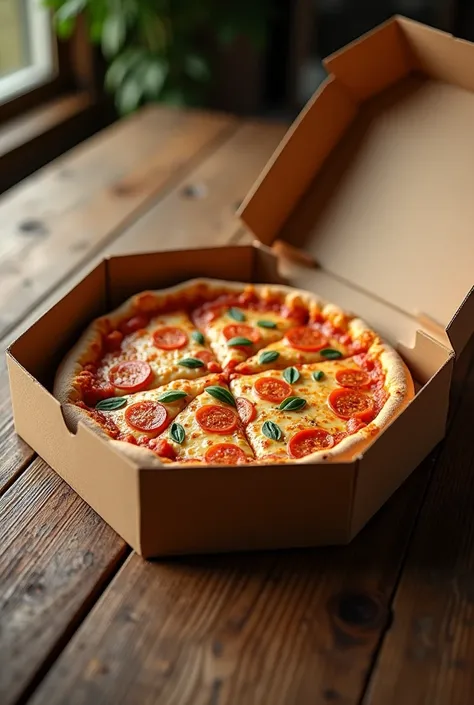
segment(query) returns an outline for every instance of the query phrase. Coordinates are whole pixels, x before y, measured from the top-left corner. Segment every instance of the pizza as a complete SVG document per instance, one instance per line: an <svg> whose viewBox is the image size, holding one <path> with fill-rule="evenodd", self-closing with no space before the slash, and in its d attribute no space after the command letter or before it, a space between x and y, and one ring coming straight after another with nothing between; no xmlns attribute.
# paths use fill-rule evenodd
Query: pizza
<svg viewBox="0 0 474 705"><path fill-rule="evenodd" d="M401 357L361 320L308 292L278 285L259 285L198 278L165 290L138 293L113 312L93 321L61 363L55 378L54 393L63 406L65 417L73 428L80 420L137 461L159 466L173 464L238 465L252 463L299 463L341 461L356 457L407 406L414 394L413 380Z"/></svg>

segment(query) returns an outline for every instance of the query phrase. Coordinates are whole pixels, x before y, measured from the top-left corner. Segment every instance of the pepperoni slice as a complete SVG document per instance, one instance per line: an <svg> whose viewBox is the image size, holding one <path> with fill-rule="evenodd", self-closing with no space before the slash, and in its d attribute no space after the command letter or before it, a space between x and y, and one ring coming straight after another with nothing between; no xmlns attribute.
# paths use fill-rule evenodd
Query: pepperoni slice
<svg viewBox="0 0 474 705"><path fill-rule="evenodd" d="M283 380L272 377L261 377L254 383L254 389L260 398L275 403L279 403L287 397L292 395L293 391L291 386Z"/></svg>
<svg viewBox="0 0 474 705"><path fill-rule="evenodd" d="M338 384L345 388L356 389L366 389L370 386L371 380L369 376L364 370L352 368L353 369L342 369L337 371L335 377Z"/></svg>
<svg viewBox="0 0 474 705"><path fill-rule="evenodd" d="M229 340L235 337L243 337L248 339L252 342L255 343L259 341L261 336L259 330L253 327L246 324L237 324L239 323L227 325L223 330L223 333L226 339Z"/></svg>
<svg viewBox="0 0 474 705"><path fill-rule="evenodd" d="M148 432L153 432L158 433L166 427L168 415L166 408L159 402L147 400L135 403L127 407L125 411L125 418L129 426L139 431Z"/></svg>
<svg viewBox="0 0 474 705"><path fill-rule="evenodd" d="M150 441L150 448L156 452L160 457L166 458L170 460L175 461L177 457L175 451L173 447L168 440L164 439L159 439L157 440Z"/></svg>
<svg viewBox="0 0 474 705"><path fill-rule="evenodd" d="M287 449L288 453L291 458L301 458L317 451L321 450L325 450L333 447L335 442L333 436L329 433L322 429L306 429L296 433L289 441Z"/></svg>
<svg viewBox="0 0 474 705"><path fill-rule="evenodd" d="M365 422L371 421L374 416L374 404L371 398L358 389L346 389L342 388L333 390L329 396L328 401L330 407L339 417L344 419L355 418Z"/></svg>
<svg viewBox="0 0 474 705"><path fill-rule="evenodd" d="M228 434L234 431L237 426L238 420L236 414L229 408L223 407L216 405L204 405L197 410L196 415L196 420L201 428L207 432L223 434Z"/></svg>
<svg viewBox="0 0 474 705"><path fill-rule="evenodd" d="M148 325L148 319L144 314L139 314L134 316L129 319L124 321L120 326L121 331L125 335L132 333L144 328Z"/></svg>
<svg viewBox="0 0 474 705"><path fill-rule="evenodd" d="M195 353L192 353L192 356L200 360L207 366L208 366L210 362L214 362L215 361L215 357L214 356L210 351L206 350L202 350Z"/></svg>
<svg viewBox="0 0 474 705"><path fill-rule="evenodd" d="M154 331L153 336L153 340L156 347L166 350L182 349L188 342L188 337L187 333L178 327L170 326L162 327Z"/></svg>
<svg viewBox="0 0 474 705"><path fill-rule="evenodd" d="M307 352L316 352L325 347L328 343L327 339L316 329L304 326L288 329L285 338L293 348Z"/></svg>
<svg viewBox="0 0 474 705"><path fill-rule="evenodd" d="M209 463L233 465L247 462L247 457L242 449L236 445L231 443L220 443L212 446L205 454L205 461Z"/></svg>
<svg viewBox="0 0 474 705"><path fill-rule="evenodd" d="M257 413L255 405L244 397L239 397L235 400L236 402L237 410L240 418L243 424L246 425L255 419Z"/></svg>
<svg viewBox="0 0 474 705"><path fill-rule="evenodd" d="M153 373L152 369L146 361L134 360L132 361L125 361L117 364L110 369L109 374L109 381L118 389L130 392L140 391L146 388L151 380Z"/></svg>

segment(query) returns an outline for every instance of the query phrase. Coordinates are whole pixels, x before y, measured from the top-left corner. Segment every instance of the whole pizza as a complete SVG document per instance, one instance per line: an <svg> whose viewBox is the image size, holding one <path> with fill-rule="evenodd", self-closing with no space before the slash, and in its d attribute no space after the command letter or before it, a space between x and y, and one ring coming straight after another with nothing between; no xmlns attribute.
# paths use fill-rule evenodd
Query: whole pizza
<svg viewBox="0 0 474 705"><path fill-rule="evenodd" d="M162 291L148 291L135 295L115 311L95 320L62 362L55 379L54 392L72 425L82 420L139 462L237 465L244 463L295 463L348 460L356 456L403 410L415 393L411 376L399 355L361 320L305 291L277 285L252 285L199 278Z"/></svg>

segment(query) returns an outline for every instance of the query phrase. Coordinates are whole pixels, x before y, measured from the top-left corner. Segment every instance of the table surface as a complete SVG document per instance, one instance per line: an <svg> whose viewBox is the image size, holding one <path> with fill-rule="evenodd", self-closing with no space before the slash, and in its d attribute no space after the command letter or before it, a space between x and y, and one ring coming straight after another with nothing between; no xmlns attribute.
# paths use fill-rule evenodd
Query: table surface
<svg viewBox="0 0 474 705"><path fill-rule="evenodd" d="M5 361L0 366L0 703L149 705L359 705L468 705L474 701L474 433L474 369L466 358L459 366L460 392L453 400L448 436L348 547L185 558L149 563L138 557L13 431ZM235 209L284 133L286 126L206 113L147 108L89 140L17 186L0 200L0 333L3 349L106 254L237 242L247 236L234 219Z"/></svg>

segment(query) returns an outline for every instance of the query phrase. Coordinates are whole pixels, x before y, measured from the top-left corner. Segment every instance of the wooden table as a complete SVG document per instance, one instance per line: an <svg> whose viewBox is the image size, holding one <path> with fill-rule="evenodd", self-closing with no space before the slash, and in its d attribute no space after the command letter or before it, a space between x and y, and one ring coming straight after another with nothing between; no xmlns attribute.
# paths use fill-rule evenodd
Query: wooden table
<svg viewBox="0 0 474 705"><path fill-rule="evenodd" d="M447 441L419 468L349 547L178 559L145 563L13 432L6 371L3 361L0 370L0 704L27 703L38 705L316 705L326 703L341 705L468 705L474 701L474 432L474 367L453 409ZM152 108L114 126L43 169L3 197L0 203L0 331L3 347L62 295L103 254L236 242L242 234L232 217L235 209L283 134L286 126L238 120L231 117Z"/></svg>

